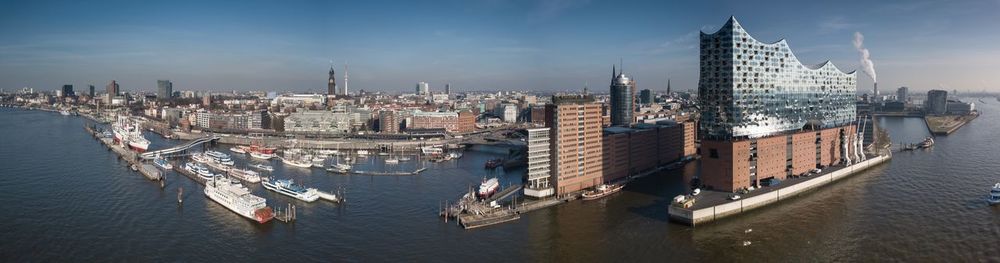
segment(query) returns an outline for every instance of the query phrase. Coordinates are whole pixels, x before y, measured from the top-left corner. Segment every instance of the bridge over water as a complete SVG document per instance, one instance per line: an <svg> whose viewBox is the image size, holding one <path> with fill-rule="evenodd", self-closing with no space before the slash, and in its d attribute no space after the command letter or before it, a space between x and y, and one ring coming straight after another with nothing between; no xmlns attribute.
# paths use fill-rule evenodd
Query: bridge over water
<svg viewBox="0 0 1000 263"><path fill-rule="evenodd" d="M183 154L188 150L197 146L210 142L215 141L221 138L215 135L211 135L211 136L199 138L191 141L184 144L169 148L155 151L146 152L139 155L140 158L147 160L153 159L157 156L170 156L179 154Z"/></svg>

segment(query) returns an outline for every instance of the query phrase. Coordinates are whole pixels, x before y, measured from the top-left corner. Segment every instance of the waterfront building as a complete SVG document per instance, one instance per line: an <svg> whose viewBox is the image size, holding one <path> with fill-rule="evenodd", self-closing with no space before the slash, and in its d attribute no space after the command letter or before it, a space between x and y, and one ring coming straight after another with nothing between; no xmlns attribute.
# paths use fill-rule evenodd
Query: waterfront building
<svg viewBox="0 0 1000 263"><path fill-rule="evenodd" d="M908 100L908 92L909 88L904 86L897 89L897 101L903 102L907 102Z"/></svg>
<svg viewBox="0 0 1000 263"><path fill-rule="evenodd" d="M967 115L971 113L975 110L975 104L971 102L964 102L956 100L948 100L947 105L947 113L957 115Z"/></svg>
<svg viewBox="0 0 1000 263"><path fill-rule="evenodd" d="M171 100L171 98L173 93L172 82L168 80L157 80L157 98L160 100Z"/></svg>
<svg viewBox="0 0 1000 263"><path fill-rule="evenodd" d="M602 139L602 172L604 181L609 181L621 179L630 175L650 171L657 167L677 161L682 158L696 154L696 148L694 143L696 126L693 121L681 122L667 120L654 123L645 123L637 124L630 128L617 126L605 128Z"/></svg>
<svg viewBox="0 0 1000 263"><path fill-rule="evenodd" d="M601 104L594 101L594 97L590 95L568 95L566 96L553 96L552 103L546 105L546 127L550 128L551 145L550 146L551 182L558 195L571 193L602 184L602 147Z"/></svg>
<svg viewBox="0 0 1000 263"><path fill-rule="evenodd" d="M524 189L524 195L539 198L553 195L555 192L553 186L550 182L551 177L550 162L550 128L544 127L540 128L527 129L527 143L528 147L527 168L527 184Z"/></svg>
<svg viewBox="0 0 1000 263"><path fill-rule="evenodd" d="M927 94L927 98L925 102L924 101L925 109L927 114L937 115L944 114L948 112L948 92L943 90L930 90Z"/></svg>
<svg viewBox="0 0 1000 263"><path fill-rule="evenodd" d="M312 133L337 134L347 134L353 132L357 126L362 126L369 120L368 116L364 116L359 112L342 112L320 111L304 111L289 114L284 120L284 131L289 132Z"/></svg>
<svg viewBox="0 0 1000 263"><path fill-rule="evenodd" d="M639 100L640 100L640 104L646 105L654 103L653 102L653 95L650 89L644 89L640 91Z"/></svg>
<svg viewBox="0 0 1000 263"><path fill-rule="evenodd" d="M701 180L707 188L723 191L737 191L771 179L783 180L788 176L801 174L816 168L860 159L853 147L857 136L855 127L856 115L855 99L856 89L856 72L845 73L828 61L816 66L804 66L791 51L784 39L771 43L760 42L752 37L733 17L716 32L711 34L700 33L700 74L698 96L702 110L699 126L702 160Z"/></svg>
<svg viewBox="0 0 1000 263"><path fill-rule="evenodd" d="M453 133L464 133L474 131L475 118L470 112L463 116L461 112L447 111L449 112L429 112L417 110L412 113L411 121L411 125L407 125L407 129L444 129L448 132Z"/></svg>
<svg viewBox="0 0 1000 263"><path fill-rule="evenodd" d="M398 114L394 111L383 110L379 114L379 130L381 133L394 134L399 133L400 120Z"/></svg>
<svg viewBox="0 0 1000 263"><path fill-rule="evenodd" d="M633 118L633 113L635 110L635 85L634 81L629 79L623 72L616 73L613 65L613 71L610 89L610 98L611 110L610 114L611 120L611 125L616 126L622 126L627 127L631 125Z"/></svg>
<svg viewBox="0 0 1000 263"><path fill-rule="evenodd" d="M430 94L429 89L429 84L426 82L418 82L416 85L416 95L426 95Z"/></svg>

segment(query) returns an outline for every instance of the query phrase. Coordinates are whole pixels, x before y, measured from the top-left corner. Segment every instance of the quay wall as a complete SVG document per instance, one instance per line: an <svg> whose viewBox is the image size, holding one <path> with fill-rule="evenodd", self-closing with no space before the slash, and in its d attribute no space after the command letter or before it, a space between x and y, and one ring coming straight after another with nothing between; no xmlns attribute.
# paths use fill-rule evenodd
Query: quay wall
<svg viewBox="0 0 1000 263"><path fill-rule="evenodd" d="M815 177L808 180L784 187L770 192L764 193L740 200L730 201L714 206L693 210L680 207L671 204L668 209L668 213L671 220L692 226L717 220L742 213L750 210L768 205L797 195L809 190L814 189L862 171L873 166L883 163L891 159L891 155L884 155L871 158L865 161L832 172L824 175Z"/></svg>

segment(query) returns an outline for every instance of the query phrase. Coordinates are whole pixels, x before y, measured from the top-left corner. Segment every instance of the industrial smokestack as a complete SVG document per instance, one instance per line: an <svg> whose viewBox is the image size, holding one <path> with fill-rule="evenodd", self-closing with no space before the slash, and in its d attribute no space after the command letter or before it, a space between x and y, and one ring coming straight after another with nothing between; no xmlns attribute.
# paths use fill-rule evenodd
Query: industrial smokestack
<svg viewBox="0 0 1000 263"><path fill-rule="evenodd" d="M867 75L871 77L874 83L878 83L877 82L877 75L874 68L874 64L870 57L870 53L868 49L864 47L864 36L859 32L855 32L853 43L854 46L858 51L860 55L860 64L863 70ZM876 84L874 88L873 95L878 96L877 84Z"/></svg>

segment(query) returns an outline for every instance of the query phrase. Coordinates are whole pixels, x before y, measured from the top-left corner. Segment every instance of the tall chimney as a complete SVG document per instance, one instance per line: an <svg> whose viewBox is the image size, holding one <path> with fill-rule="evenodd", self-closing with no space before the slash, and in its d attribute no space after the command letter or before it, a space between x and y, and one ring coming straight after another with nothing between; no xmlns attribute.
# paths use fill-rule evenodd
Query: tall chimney
<svg viewBox="0 0 1000 263"><path fill-rule="evenodd" d="M874 95L876 101L880 100L880 95L878 89L877 82L875 82L874 85L873 95Z"/></svg>

